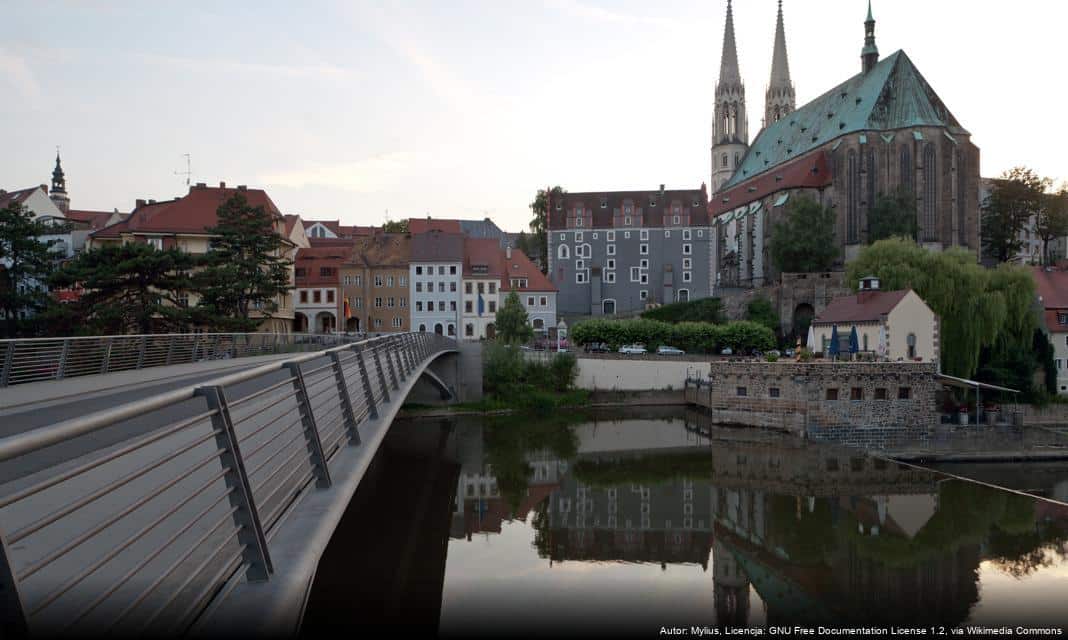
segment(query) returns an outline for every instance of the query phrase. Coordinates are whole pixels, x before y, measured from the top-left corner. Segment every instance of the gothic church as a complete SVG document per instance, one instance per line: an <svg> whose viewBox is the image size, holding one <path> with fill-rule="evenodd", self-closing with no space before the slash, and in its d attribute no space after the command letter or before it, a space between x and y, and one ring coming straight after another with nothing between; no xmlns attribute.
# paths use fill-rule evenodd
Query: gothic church
<svg viewBox="0 0 1068 640"><path fill-rule="evenodd" d="M868 217L878 196L904 188L915 200L920 243L933 251L958 246L979 251L979 150L903 50L880 60L875 38L875 22L869 5L859 73L799 108L795 108L795 89L790 78L781 0L778 11L771 76L766 94L763 127L750 144L745 99L735 40L732 4L728 1L720 74L716 87L711 162L711 194L708 207L713 240L711 261L715 268L713 287L752 287L778 280L768 253L772 225L785 214L790 198L804 194L837 211L836 236L842 263L854 258L867 241Z"/></svg>

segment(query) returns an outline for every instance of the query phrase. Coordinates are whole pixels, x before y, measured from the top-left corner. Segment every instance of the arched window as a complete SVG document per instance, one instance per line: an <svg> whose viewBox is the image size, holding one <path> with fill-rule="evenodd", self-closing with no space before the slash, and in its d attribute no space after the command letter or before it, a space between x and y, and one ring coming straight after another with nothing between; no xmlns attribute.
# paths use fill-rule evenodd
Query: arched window
<svg viewBox="0 0 1068 640"><path fill-rule="evenodd" d="M569 255L570 251L569 246L565 244L561 244L558 248L558 259L569 259Z"/></svg>
<svg viewBox="0 0 1068 640"><path fill-rule="evenodd" d="M866 200L867 202L866 211L871 212L875 205L877 168L876 163L876 156L873 149L869 148L867 153L866 166L867 173L866 176Z"/></svg>
<svg viewBox="0 0 1068 640"><path fill-rule="evenodd" d="M849 150L847 157L848 184L847 221L847 227L846 234L848 243L858 243L860 179L859 167L855 150Z"/></svg>
<svg viewBox="0 0 1068 640"><path fill-rule="evenodd" d="M419 327L419 332L426 332L426 325L424 324L420 324Z"/></svg>
<svg viewBox="0 0 1068 640"><path fill-rule="evenodd" d="M937 163L933 144L928 143L925 147L923 161L924 183L924 195L923 210L924 214L923 225L923 237L925 241L934 241L938 240L937 202L938 196L937 173Z"/></svg>
<svg viewBox="0 0 1068 640"><path fill-rule="evenodd" d="M455 325L451 323L448 326L448 335L451 336L456 336L456 332Z"/></svg>
<svg viewBox="0 0 1068 640"><path fill-rule="evenodd" d="M728 167L728 154L723 152L721 160L721 163L724 168Z"/></svg>
<svg viewBox="0 0 1068 640"><path fill-rule="evenodd" d="M912 333L907 335L906 344L907 342L907 356L909 360L915 359L916 355L916 335Z"/></svg>
<svg viewBox="0 0 1068 640"><path fill-rule="evenodd" d="M914 176L911 157L911 152L907 143L900 146L900 167L899 186L916 196L915 195L913 180Z"/></svg>
<svg viewBox="0 0 1068 640"><path fill-rule="evenodd" d="M956 167L957 189L958 242L959 246L968 246L967 219L967 201L968 203L966 182L967 172L965 168L965 156L963 152L958 149Z"/></svg>
<svg viewBox="0 0 1068 640"><path fill-rule="evenodd" d="M734 168L737 168L739 165L740 157L737 151L734 155Z"/></svg>
<svg viewBox="0 0 1068 640"><path fill-rule="evenodd" d="M606 299L602 301L602 311L604 315L614 315L616 311L616 301L613 299Z"/></svg>

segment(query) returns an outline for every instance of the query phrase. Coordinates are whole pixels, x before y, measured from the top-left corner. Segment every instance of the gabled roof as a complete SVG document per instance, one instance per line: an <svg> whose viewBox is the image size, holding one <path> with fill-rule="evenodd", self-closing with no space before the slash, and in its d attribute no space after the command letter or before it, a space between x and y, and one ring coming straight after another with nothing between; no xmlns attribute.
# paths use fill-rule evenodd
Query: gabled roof
<svg viewBox="0 0 1068 640"><path fill-rule="evenodd" d="M502 279L501 290L506 291L511 290L510 278L527 278L528 286L522 289L516 289L517 292L529 291L534 292L557 292L558 290L521 249L513 249L511 253L511 259L505 258L505 275Z"/></svg>
<svg viewBox="0 0 1068 640"><path fill-rule="evenodd" d="M65 214L67 218L75 222L83 223L88 225L89 229L95 231L104 228L112 217L117 217L119 222L125 220L130 215L114 211L68 210Z"/></svg>
<svg viewBox="0 0 1068 640"><path fill-rule="evenodd" d="M813 322L823 324L833 323L837 324L846 323L877 322L884 316L890 313L911 290L900 290L896 291L875 291L861 292L854 295L835 298Z"/></svg>
<svg viewBox="0 0 1068 640"><path fill-rule="evenodd" d="M464 257L464 236L459 233L451 233L432 230L424 232L411 234L411 262L462 262Z"/></svg>
<svg viewBox="0 0 1068 640"><path fill-rule="evenodd" d="M9 192L0 190L0 209L7 208L13 201L21 204L27 200L34 192L40 189L44 189L43 185L35 187L29 188Z"/></svg>
<svg viewBox="0 0 1068 640"><path fill-rule="evenodd" d="M951 133L968 134L948 110L905 53L900 50L880 61L870 72L858 74L762 130L748 150L737 170L723 188L730 188L845 134L873 130L883 131L925 126L945 126Z"/></svg>
<svg viewBox="0 0 1068 640"><path fill-rule="evenodd" d="M262 206L281 221L283 216L263 189L209 187L199 184L192 187L186 196L169 201L144 203L140 201L137 207L126 220L94 232L92 237L120 237L122 233L143 234L206 234L208 228L217 225L217 208L235 194L239 193L245 196L250 206Z"/></svg>
<svg viewBox="0 0 1068 640"><path fill-rule="evenodd" d="M464 242L464 256L463 275L499 279L504 275L505 269L504 252L501 248L498 240L493 238L473 238L467 237ZM478 269L472 269L473 266L478 267L484 267L484 270Z"/></svg>
<svg viewBox="0 0 1068 640"><path fill-rule="evenodd" d="M1058 314L1068 313L1068 270L1060 270L1056 269L1048 271L1041 267L1036 267L1032 271L1036 287L1036 293L1041 299L1041 303L1044 309L1043 316L1047 329L1054 333L1068 333L1068 325L1060 324Z"/></svg>
<svg viewBox="0 0 1068 640"><path fill-rule="evenodd" d="M435 219L429 217L425 218L410 218L408 229L411 234L421 234L430 231L438 231L453 234L459 234L463 232L460 221L453 219Z"/></svg>
<svg viewBox="0 0 1068 640"><path fill-rule="evenodd" d="M776 170L767 172L738 186L721 191L711 197L708 208L713 218L736 208L786 189L805 188L818 188L830 185L832 180L829 161L826 152L818 151L779 166Z"/></svg>

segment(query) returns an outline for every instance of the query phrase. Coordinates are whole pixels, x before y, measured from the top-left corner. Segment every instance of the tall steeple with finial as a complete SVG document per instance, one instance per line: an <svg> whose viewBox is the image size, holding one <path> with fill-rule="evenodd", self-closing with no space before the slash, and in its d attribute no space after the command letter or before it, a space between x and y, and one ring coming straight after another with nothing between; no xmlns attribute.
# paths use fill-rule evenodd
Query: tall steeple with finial
<svg viewBox="0 0 1068 640"><path fill-rule="evenodd" d="M865 41L861 56L862 60L862 69L863 73L868 73L877 63L879 59L879 54L875 39L875 20L873 17L871 6L871 0L869 0L868 12L865 24Z"/></svg>
<svg viewBox="0 0 1068 640"><path fill-rule="evenodd" d="M59 149L57 146L56 164L52 174L52 182L49 197L58 208L65 214L69 211L69 198L66 191L65 176L61 164Z"/></svg>
<svg viewBox="0 0 1068 640"><path fill-rule="evenodd" d="M738 166L748 147L748 133L745 103L745 90L740 75L734 28L732 2L728 0L720 75L716 85L712 147L712 169L711 180L713 193L719 190L722 185L728 181Z"/></svg>
<svg viewBox="0 0 1068 640"><path fill-rule="evenodd" d="M771 74L766 96L764 126L768 126L795 110L795 90L790 78L789 66L786 45L782 6L782 0L779 0Z"/></svg>

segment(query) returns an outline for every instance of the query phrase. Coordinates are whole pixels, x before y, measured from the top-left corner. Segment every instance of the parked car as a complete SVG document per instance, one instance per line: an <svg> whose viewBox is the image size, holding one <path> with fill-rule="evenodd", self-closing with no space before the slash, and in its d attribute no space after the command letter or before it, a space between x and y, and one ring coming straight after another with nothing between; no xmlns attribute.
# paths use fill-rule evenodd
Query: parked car
<svg viewBox="0 0 1068 640"><path fill-rule="evenodd" d="M796 355L794 349L786 349L784 352L784 357L788 358L792 358Z"/></svg>
<svg viewBox="0 0 1068 640"><path fill-rule="evenodd" d="M780 351L776 349L772 349L765 353L765 356L771 356L777 358L782 357L782 355Z"/></svg>
<svg viewBox="0 0 1068 640"><path fill-rule="evenodd" d="M657 355L685 355L685 351L674 347L665 345L662 345L657 348Z"/></svg>
<svg viewBox="0 0 1068 640"><path fill-rule="evenodd" d="M723 355L733 355L733 351L730 347L726 347L721 350L720 354Z"/></svg>
<svg viewBox="0 0 1068 640"><path fill-rule="evenodd" d="M619 348L618 353L626 355L639 355L647 353L645 346L640 344L633 344L631 345L624 345Z"/></svg>
<svg viewBox="0 0 1068 640"><path fill-rule="evenodd" d="M600 342L593 342L585 345L585 351L588 353L608 353L610 350L607 344Z"/></svg>

